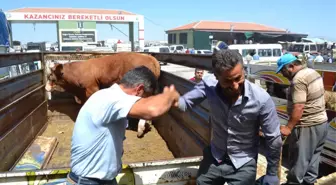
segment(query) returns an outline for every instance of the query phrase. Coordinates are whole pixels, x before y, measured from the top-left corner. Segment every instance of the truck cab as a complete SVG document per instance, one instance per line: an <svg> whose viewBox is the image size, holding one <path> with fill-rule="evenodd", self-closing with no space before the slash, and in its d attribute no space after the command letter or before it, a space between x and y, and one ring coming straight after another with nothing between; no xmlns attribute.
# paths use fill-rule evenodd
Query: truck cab
<svg viewBox="0 0 336 185"><path fill-rule="evenodd" d="M16 52L22 52L23 48L22 49L21 42L19 41L13 41L13 48L15 51Z"/></svg>
<svg viewBox="0 0 336 185"><path fill-rule="evenodd" d="M186 50L185 49L183 45L173 45L169 46L170 48L170 52L173 53L182 53Z"/></svg>
<svg viewBox="0 0 336 185"><path fill-rule="evenodd" d="M37 52L46 51L46 48L44 43L40 42L28 42L27 45L27 52Z"/></svg>

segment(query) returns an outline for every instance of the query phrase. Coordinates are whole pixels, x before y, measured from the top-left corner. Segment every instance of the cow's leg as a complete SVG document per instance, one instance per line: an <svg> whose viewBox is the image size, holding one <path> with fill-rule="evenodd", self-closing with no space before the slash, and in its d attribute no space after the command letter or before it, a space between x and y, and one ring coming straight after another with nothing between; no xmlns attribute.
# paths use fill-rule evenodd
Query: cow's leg
<svg viewBox="0 0 336 185"><path fill-rule="evenodd" d="M93 86L89 88L86 89L86 97L87 99L93 94L98 91L99 91L99 87L95 85L96 86Z"/></svg>
<svg viewBox="0 0 336 185"><path fill-rule="evenodd" d="M138 123L138 128L137 137L140 138L145 137L143 136L151 130L151 127L149 123L151 123L151 121L145 121L147 120L140 119Z"/></svg>
<svg viewBox="0 0 336 185"><path fill-rule="evenodd" d="M128 127L125 129L130 130L136 132L137 132L138 125L139 121L139 119L133 118L128 118Z"/></svg>
<svg viewBox="0 0 336 185"><path fill-rule="evenodd" d="M77 104L84 104L89 97L95 92L99 90L100 89L94 88L93 89L89 89L84 92L82 92L79 94L80 98L76 96L74 96L74 98Z"/></svg>

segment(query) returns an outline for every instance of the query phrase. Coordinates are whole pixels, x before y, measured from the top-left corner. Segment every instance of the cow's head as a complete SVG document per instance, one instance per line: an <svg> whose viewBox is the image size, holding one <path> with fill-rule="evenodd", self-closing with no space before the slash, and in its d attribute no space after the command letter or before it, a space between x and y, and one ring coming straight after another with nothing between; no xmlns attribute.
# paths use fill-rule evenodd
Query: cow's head
<svg viewBox="0 0 336 185"><path fill-rule="evenodd" d="M50 71L47 75L47 82L45 88L48 92L57 91L63 92L65 91L64 87L65 85L65 81L63 77L63 64L61 64L55 63L57 64L51 63L49 67Z"/></svg>

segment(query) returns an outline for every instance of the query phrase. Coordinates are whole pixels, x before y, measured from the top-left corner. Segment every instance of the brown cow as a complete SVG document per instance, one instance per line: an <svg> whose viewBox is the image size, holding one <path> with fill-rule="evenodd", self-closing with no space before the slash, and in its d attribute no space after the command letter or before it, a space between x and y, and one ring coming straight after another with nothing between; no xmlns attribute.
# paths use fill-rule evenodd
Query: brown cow
<svg viewBox="0 0 336 185"><path fill-rule="evenodd" d="M150 69L158 79L160 75L160 64L155 58L149 55L132 52L122 52L111 55L80 62L74 62L63 64L56 64L50 68L50 74L48 74L48 80L45 88L49 92L53 91L68 92L75 96L76 103L84 104L87 99L95 92L101 89L110 87L113 83L118 83L126 72L136 67L143 65ZM145 120L140 120L138 128L138 137L142 137L150 129L148 124L145 125Z"/></svg>

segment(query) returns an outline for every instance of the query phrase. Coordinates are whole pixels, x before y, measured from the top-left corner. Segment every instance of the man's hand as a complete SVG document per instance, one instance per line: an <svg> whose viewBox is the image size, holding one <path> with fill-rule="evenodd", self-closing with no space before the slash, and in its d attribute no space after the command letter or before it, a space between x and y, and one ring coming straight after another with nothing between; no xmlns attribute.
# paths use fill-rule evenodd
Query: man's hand
<svg viewBox="0 0 336 185"><path fill-rule="evenodd" d="M174 86L175 85L171 85L168 87L169 86L164 87L163 94L168 94L171 98L173 102L173 104L171 105L177 106L178 104L179 99L180 95L176 90Z"/></svg>
<svg viewBox="0 0 336 185"><path fill-rule="evenodd" d="M291 133L292 128L291 130L288 126L281 125L280 127L280 131L283 136L289 136Z"/></svg>
<svg viewBox="0 0 336 185"><path fill-rule="evenodd" d="M170 85L170 86L164 88L162 93L152 96L144 98L142 98L134 104L128 114L129 117L138 118L148 120L152 120L162 115L168 111L172 106L178 102L180 96L178 92L175 89L174 85Z"/></svg>

